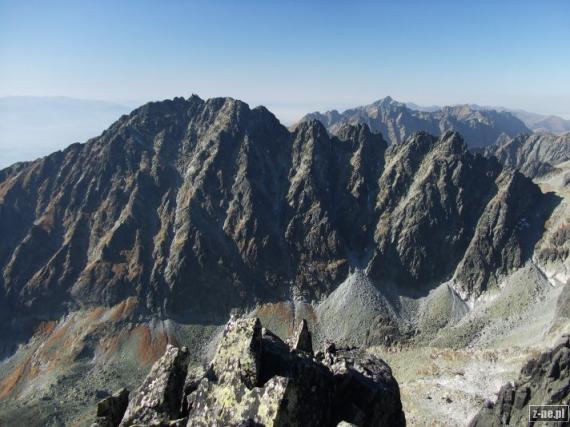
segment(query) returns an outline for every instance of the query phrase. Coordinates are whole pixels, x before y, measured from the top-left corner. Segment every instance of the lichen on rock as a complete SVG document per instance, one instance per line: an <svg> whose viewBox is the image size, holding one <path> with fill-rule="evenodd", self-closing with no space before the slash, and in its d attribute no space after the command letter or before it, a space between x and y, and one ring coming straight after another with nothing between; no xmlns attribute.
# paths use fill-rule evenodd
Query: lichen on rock
<svg viewBox="0 0 570 427"><path fill-rule="evenodd" d="M405 426L398 385L388 365L378 358L356 348L336 349L333 344L313 357L311 337L306 320L301 323L292 341L293 348L262 326L257 318L232 318L226 326L215 356L206 369L194 368L187 373L188 351L169 346L161 359L156 362L143 384L135 393L121 422L121 426L139 425L204 427L217 426L335 426L344 421L359 426Z"/></svg>

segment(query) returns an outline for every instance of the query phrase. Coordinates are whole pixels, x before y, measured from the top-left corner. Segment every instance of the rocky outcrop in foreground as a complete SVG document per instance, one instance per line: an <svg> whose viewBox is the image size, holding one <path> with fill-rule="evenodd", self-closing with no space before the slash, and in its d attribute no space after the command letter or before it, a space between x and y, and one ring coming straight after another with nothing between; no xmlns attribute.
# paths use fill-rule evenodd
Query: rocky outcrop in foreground
<svg viewBox="0 0 570 427"><path fill-rule="evenodd" d="M294 349L267 329L255 318L230 319L225 329L216 353L208 368L188 371L188 349L169 346L162 358L157 361L143 383L132 395L119 426L149 425L170 426L335 426L343 421L359 426L405 426L405 419L400 399L399 387L388 365L380 359L355 348L337 348L331 342L314 356L306 322L301 324L294 340ZM119 425L119 420L98 418L98 425Z"/></svg>
<svg viewBox="0 0 570 427"><path fill-rule="evenodd" d="M490 427L508 425L519 426L528 424L529 418L529 405L568 405L570 401L570 336L566 335L557 343L554 348L541 354L538 358L529 360L522 369L518 380L513 383L508 383L500 389L496 403L487 401L485 405L471 422L469 427ZM568 425L568 423L554 423L550 424L541 422L540 425Z"/></svg>

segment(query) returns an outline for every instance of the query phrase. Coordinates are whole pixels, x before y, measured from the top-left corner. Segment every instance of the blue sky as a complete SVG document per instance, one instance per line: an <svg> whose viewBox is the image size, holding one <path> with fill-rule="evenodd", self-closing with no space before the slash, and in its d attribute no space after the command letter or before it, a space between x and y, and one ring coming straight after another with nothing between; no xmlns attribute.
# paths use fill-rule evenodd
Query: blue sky
<svg viewBox="0 0 570 427"><path fill-rule="evenodd" d="M0 95L65 96L113 101L135 105L146 101L196 93L202 97L233 96L255 105L265 104L287 122L307 111L364 104L388 95L400 100L424 104L449 104L469 102L518 108L570 117L570 0L422 1L361 2L353 1L148 1L142 0L10 1L0 0Z"/></svg>

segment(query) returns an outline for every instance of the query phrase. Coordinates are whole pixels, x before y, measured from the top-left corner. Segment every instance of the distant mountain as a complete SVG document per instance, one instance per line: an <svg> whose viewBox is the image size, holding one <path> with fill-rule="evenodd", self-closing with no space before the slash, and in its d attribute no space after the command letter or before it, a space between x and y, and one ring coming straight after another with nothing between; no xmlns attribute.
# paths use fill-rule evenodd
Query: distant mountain
<svg viewBox="0 0 570 427"><path fill-rule="evenodd" d="M533 122L529 122L529 126L533 131L538 132L548 132L556 134L560 134L570 132L570 120L566 120L561 118L557 116L543 116L543 117ZM516 115L518 113L513 113Z"/></svg>
<svg viewBox="0 0 570 427"><path fill-rule="evenodd" d="M95 135L99 134L121 115L129 112L131 108L127 106L110 102L59 97L0 97L0 169L20 161L29 160L49 154L54 151L62 149L75 142L83 142Z"/></svg>
<svg viewBox="0 0 570 427"><path fill-rule="evenodd" d="M519 134L532 132L520 120L508 112L474 109L467 105L462 105L442 108L434 111L420 111L409 108L406 104L398 102L388 97L368 105L347 110L341 113L335 110L322 113L317 112L308 114L302 118L300 122L308 121L313 119L321 121L329 131L334 134L345 124L366 123L372 131L379 132L393 144L399 144L417 131L425 131L434 135L440 135L450 130L460 132L470 148L479 148L494 144L502 134L513 137Z"/></svg>
<svg viewBox="0 0 570 427"><path fill-rule="evenodd" d="M562 134L566 132L570 132L570 120L566 120L558 116L552 115L545 115L526 111L518 109L509 109L504 107L490 106L482 106L475 104L468 104L471 109L483 111L495 110L501 112L508 112L519 118L531 131L539 133L545 133ZM443 109L443 107L435 105L429 106L421 106L410 102L404 104L409 108L416 111L433 112Z"/></svg>

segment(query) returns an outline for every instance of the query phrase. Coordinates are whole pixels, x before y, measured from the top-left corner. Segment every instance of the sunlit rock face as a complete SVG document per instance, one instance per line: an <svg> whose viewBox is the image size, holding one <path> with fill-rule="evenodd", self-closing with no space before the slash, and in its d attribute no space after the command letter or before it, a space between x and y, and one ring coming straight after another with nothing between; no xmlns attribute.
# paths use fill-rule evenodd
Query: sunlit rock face
<svg viewBox="0 0 570 427"><path fill-rule="evenodd" d="M213 360L199 375L191 371L185 381L188 349L169 346L164 354L155 364L143 383L133 394L120 424L124 427L138 425L217 426L335 426L343 421L363 427L384 425L405 426L398 385L388 365L380 359L355 348L338 348L330 343L313 357L311 353L289 347L286 343L264 328L257 318L233 318L226 326ZM310 336L305 335L305 344L313 348ZM306 322L301 329L306 329Z"/></svg>
<svg viewBox="0 0 570 427"><path fill-rule="evenodd" d="M471 148L482 148L494 144L501 136L514 137L520 134L530 134L531 130L521 120L511 113L506 111L487 110L468 105L447 106L428 111L420 111L410 108L403 103L394 100L390 97L386 97L371 104L350 109L340 113L335 110L323 113L317 112L308 114L301 119L300 123L312 120L320 120L332 134L336 134L343 125L350 124L366 124L375 132L381 133L392 144L398 144L404 141L418 131L426 131L434 135L441 135L448 131L456 131L463 135L467 144Z"/></svg>
<svg viewBox="0 0 570 427"><path fill-rule="evenodd" d="M387 150L387 143L364 124L341 126L334 137L317 121L304 122L291 133L264 107L252 108L229 97L205 100L195 97L147 104L120 119L99 137L31 163L5 170L0 176L0 286L3 320L56 318L73 308L114 304L136 296L140 311L181 320L196 319L224 321L234 307L250 306L258 302L300 297L310 301L330 294L355 266L380 279L388 279L405 288L419 288L455 275L462 290L476 295L493 283L495 275L521 265L532 248L546 214L538 187L515 172L502 170L498 163L469 153L459 134L447 132L438 138L422 132Z"/></svg>

